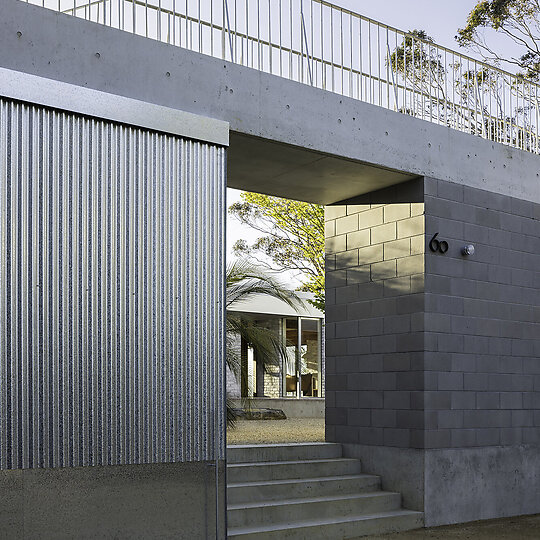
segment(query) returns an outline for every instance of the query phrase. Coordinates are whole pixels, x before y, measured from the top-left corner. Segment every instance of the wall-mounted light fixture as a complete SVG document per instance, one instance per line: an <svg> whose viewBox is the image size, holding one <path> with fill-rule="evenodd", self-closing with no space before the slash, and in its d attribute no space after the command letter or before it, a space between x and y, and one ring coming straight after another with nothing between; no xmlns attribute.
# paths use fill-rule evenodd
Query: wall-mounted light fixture
<svg viewBox="0 0 540 540"><path fill-rule="evenodd" d="M475 246L471 244L464 246L461 251L462 255L467 256L469 256L474 255L475 251Z"/></svg>

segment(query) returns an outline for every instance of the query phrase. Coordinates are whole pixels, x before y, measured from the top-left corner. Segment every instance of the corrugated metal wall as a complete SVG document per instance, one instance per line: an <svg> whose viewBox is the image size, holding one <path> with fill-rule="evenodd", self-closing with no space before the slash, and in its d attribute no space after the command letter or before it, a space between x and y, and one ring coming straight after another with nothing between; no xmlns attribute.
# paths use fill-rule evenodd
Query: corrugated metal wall
<svg viewBox="0 0 540 540"><path fill-rule="evenodd" d="M225 148L0 99L0 469L207 460L224 457L223 397L223 316Z"/></svg>

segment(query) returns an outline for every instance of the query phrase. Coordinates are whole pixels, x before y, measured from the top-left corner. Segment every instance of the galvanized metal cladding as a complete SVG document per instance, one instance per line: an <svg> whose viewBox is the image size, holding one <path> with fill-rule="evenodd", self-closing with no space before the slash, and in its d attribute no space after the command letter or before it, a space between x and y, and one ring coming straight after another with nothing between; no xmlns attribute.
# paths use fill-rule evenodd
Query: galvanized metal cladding
<svg viewBox="0 0 540 540"><path fill-rule="evenodd" d="M45 0L25 0L31 3L226 60L326 90L527 151L540 153L539 84L436 44L421 34L404 32L323 0L144 0L96 0L92 2Z"/></svg>
<svg viewBox="0 0 540 540"><path fill-rule="evenodd" d="M223 373L223 347L225 148L12 101L0 99L0 469L213 460L224 456Z"/></svg>

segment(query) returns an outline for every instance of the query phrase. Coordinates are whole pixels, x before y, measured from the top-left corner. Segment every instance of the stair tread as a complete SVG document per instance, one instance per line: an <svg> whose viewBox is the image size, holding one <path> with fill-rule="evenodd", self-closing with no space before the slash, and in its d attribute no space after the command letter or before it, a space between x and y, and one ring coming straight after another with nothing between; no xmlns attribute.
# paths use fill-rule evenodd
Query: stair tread
<svg viewBox="0 0 540 540"><path fill-rule="evenodd" d="M365 499L373 497L384 497L400 495L400 493L376 490L376 491L342 495L330 495L314 497L307 497L288 499L272 500L231 504L228 505L228 510L241 510L251 508L284 506L296 504L303 504L336 501L341 501L359 499Z"/></svg>
<svg viewBox="0 0 540 540"><path fill-rule="evenodd" d="M350 480L371 479L378 480L380 477L376 475L366 474L357 474L355 475L341 475L333 476L313 477L277 480L259 481L235 483L228 483L227 488L254 487L260 486L275 485L299 483L318 482L345 480Z"/></svg>
<svg viewBox="0 0 540 540"><path fill-rule="evenodd" d="M296 465L309 463L314 464L342 462L358 462L359 460L352 458L343 458L340 457L336 458L312 459L305 460L279 461L251 462L247 462L227 464L227 468L255 467L273 465Z"/></svg>
<svg viewBox="0 0 540 540"><path fill-rule="evenodd" d="M280 448L287 447L285 448L298 447L321 446L340 446L340 443L322 442L300 442L296 443L279 443L257 444L250 444L228 445L226 449L246 449L269 448Z"/></svg>
<svg viewBox="0 0 540 540"><path fill-rule="evenodd" d="M297 521L290 521L254 527L233 527L228 530L228 534L243 534L268 532L277 531L283 529L299 528L307 526L319 526L353 522L360 521L367 521L372 519L411 516L416 516L421 517L424 513L410 510L401 509L372 514L364 514L331 518L317 519Z"/></svg>

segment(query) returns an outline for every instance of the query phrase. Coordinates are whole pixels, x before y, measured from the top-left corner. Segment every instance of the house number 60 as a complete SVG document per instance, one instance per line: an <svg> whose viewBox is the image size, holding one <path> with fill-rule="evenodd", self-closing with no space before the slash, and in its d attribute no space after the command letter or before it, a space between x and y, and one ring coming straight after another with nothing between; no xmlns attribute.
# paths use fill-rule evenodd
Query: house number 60
<svg viewBox="0 0 540 540"><path fill-rule="evenodd" d="M438 251L443 254L447 252L449 248L449 246L448 242L444 241L437 240L437 237L439 233L436 233L432 238L430 241L429 245L430 249L433 253Z"/></svg>

